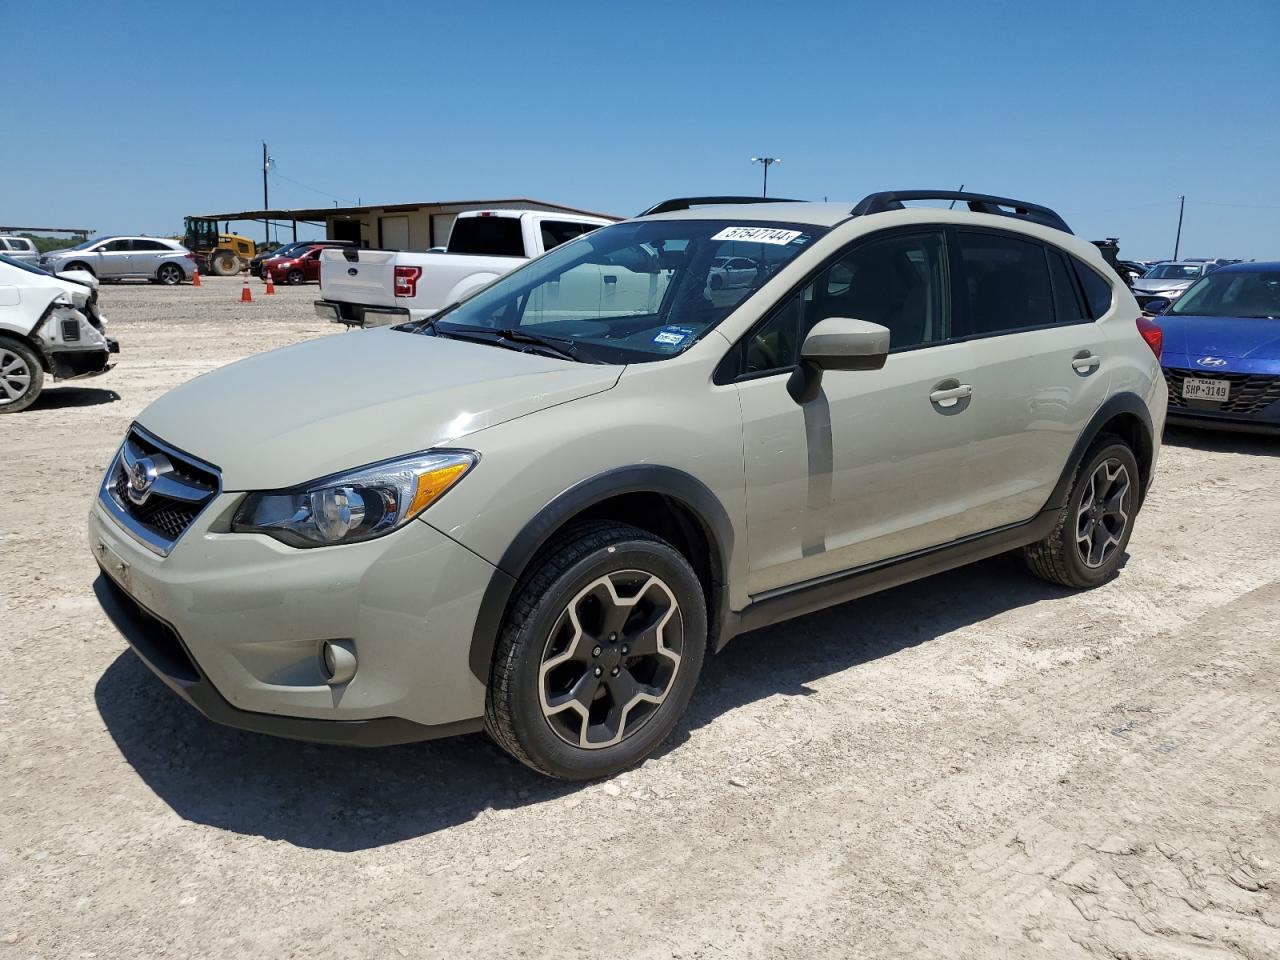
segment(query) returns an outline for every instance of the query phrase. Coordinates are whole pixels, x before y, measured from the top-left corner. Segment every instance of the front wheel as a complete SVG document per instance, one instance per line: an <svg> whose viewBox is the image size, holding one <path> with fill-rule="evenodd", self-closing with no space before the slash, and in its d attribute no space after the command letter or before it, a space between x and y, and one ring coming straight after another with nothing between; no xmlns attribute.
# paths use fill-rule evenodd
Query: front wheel
<svg viewBox="0 0 1280 960"><path fill-rule="evenodd" d="M516 758L546 775L570 781L610 776L643 760L670 734L684 710L696 684L706 646L707 616L701 585L687 559L666 541L630 525L599 521L574 527L540 555L517 587L499 639L491 672L485 726L494 740Z"/></svg>
<svg viewBox="0 0 1280 960"><path fill-rule="evenodd" d="M302 285L305 281L305 275L303 271L299 269L291 269L286 276L286 281L288 285Z"/></svg>
<svg viewBox="0 0 1280 960"><path fill-rule="evenodd" d="M213 274L224 277L233 276L239 273L241 266L239 258L231 251L217 251L211 259L210 263Z"/></svg>
<svg viewBox="0 0 1280 960"><path fill-rule="evenodd" d="M35 401L42 389L44 372L33 350L22 342L0 336L0 414L15 413L27 408Z"/></svg>
<svg viewBox="0 0 1280 960"><path fill-rule="evenodd" d="M1119 567L1129 540L1140 501L1140 474L1134 453L1127 443L1115 436L1104 436L1093 445L1082 461L1063 509L1052 532L1043 540L1024 548L1024 557L1032 572L1048 581L1072 588L1089 588L1099 585L1111 577Z"/></svg>

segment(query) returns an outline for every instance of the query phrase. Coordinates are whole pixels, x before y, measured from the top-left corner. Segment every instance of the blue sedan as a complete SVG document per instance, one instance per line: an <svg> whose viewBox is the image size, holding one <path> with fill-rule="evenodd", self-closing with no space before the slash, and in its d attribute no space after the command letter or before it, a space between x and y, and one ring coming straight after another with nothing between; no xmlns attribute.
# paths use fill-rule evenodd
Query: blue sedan
<svg viewBox="0 0 1280 960"><path fill-rule="evenodd" d="M1280 262L1262 263L1250 262L1223 267L1197 281L1177 302L1151 301L1146 308L1159 314L1155 319L1163 331L1162 363L1169 393L1168 422L1205 425L1230 429L1280 432Z"/></svg>

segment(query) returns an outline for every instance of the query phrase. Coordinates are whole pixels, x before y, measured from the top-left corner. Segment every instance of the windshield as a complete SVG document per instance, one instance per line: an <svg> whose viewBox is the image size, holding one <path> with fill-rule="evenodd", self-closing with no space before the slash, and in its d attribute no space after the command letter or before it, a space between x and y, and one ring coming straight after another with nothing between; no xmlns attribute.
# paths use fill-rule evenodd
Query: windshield
<svg viewBox="0 0 1280 960"><path fill-rule="evenodd" d="M577 358L596 362L621 363L655 361L682 352L720 322L827 229L810 225L709 220L656 220L613 224L563 245L497 281L469 299L416 328L422 332L490 331L505 330L571 343ZM742 266L738 276L728 278L715 262L733 259Z"/></svg>
<svg viewBox="0 0 1280 960"><path fill-rule="evenodd" d="M6 264L26 271L35 274L43 276L53 276L51 272L36 266L28 262L16 259L0 253L0 261Z"/></svg>
<svg viewBox="0 0 1280 960"><path fill-rule="evenodd" d="M1169 309L1168 313L1216 317L1280 318L1280 271L1272 270L1242 271L1232 270L1227 272L1217 271L1203 278Z"/></svg>
<svg viewBox="0 0 1280 960"><path fill-rule="evenodd" d="M1194 279L1200 276L1202 267L1198 264L1161 264L1154 267L1144 275L1146 279L1176 280L1183 280Z"/></svg>

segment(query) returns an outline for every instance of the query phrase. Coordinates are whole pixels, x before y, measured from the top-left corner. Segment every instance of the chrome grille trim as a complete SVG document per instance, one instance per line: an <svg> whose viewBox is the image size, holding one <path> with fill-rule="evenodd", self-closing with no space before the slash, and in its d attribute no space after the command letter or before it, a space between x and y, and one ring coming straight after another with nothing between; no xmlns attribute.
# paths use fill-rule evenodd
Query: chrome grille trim
<svg viewBox="0 0 1280 960"><path fill-rule="evenodd" d="M161 557L168 556L177 542L200 514L221 493L221 476L218 468L171 446L134 424L108 467L99 491L99 502L118 525L134 539ZM130 494L130 471L140 460L149 458L164 467L163 471L154 476L154 482L139 500Z"/></svg>

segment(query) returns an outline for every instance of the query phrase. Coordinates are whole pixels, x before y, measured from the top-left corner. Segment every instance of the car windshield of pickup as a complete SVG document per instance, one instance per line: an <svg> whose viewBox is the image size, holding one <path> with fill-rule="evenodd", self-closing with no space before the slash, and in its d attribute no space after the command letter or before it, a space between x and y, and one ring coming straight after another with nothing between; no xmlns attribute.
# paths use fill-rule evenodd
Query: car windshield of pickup
<svg viewBox="0 0 1280 960"><path fill-rule="evenodd" d="M576 360L601 363L629 363L661 360L684 351L725 318L827 229L803 224L697 219L638 221L610 225L565 244L486 287L471 298L407 329L422 333L481 340L514 349L535 349L537 341ZM726 270L723 264L732 257L735 269Z"/></svg>

